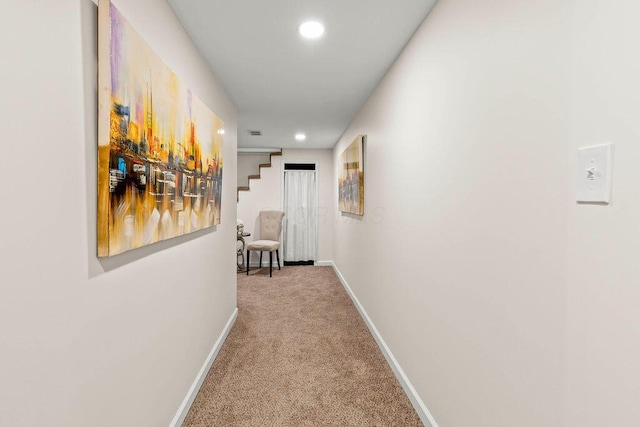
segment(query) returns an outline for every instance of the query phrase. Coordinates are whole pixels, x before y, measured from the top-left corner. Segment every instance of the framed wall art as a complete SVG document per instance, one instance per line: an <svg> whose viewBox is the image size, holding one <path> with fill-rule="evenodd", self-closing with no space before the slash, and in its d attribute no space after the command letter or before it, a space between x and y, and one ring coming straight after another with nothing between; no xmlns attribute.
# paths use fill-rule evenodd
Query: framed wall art
<svg viewBox="0 0 640 427"><path fill-rule="evenodd" d="M222 153L224 125L221 119L199 100L197 96L167 67L109 0L99 0L99 69L97 251L99 257L111 256L136 248L220 224L223 160Z"/></svg>
<svg viewBox="0 0 640 427"><path fill-rule="evenodd" d="M364 142L367 136L358 135L346 149L340 154L339 169L339 211L357 215L364 215L364 177L363 158Z"/></svg>

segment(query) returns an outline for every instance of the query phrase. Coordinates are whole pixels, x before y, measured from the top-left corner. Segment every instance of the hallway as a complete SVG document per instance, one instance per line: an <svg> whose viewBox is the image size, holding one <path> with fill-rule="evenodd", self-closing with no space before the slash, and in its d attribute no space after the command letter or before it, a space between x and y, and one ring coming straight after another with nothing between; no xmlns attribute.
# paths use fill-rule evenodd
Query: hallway
<svg viewBox="0 0 640 427"><path fill-rule="evenodd" d="M285 426L316 425L387 426L391 425L418 426L422 424L349 297L331 267L286 267L269 278L267 268L252 271L250 276L238 274L238 318L210 371L183 425L188 426L251 426L274 425Z"/></svg>
<svg viewBox="0 0 640 427"><path fill-rule="evenodd" d="M188 425L399 424L423 423L430 427L638 427L640 418L640 176L640 56L638 52L640 1L503 0L439 0L428 14L415 12L434 0L325 2L186 0L112 0L112 4L171 73L149 69L131 43L136 71L123 82L141 95L120 95L111 73L110 39L117 48L120 33L104 23L108 0L8 1L0 16L3 45L2 149L4 185L0 191L0 295L0 426L145 427ZM245 221L248 243L258 238L258 210L282 208L285 163L317 164L317 263L331 268L286 268L273 274L236 275L237 219ZM214 212L198 217L186 211L190 199L208 203L207 189L166 170L154 170L155 198L139 198L134 189L152 185L151 164L96 162L113 137L120 148L210 173L195 142L221 139L216 171L222 166L219 225L161 241L175 226L186 231ZM151 244L110 257L98 256L98 233L109 230L98 209L99 195L123 190L122 183L130 192L118 209L114 232L129 246L140 233ZM363 216L341 212L339 202L343 152L362 134ZM262 175L238 196L239 151L256 152L282 152L272 164L247 173ZM182 108L197 99L223 122L207 119L202 131L190 131L195 114ZM302 39L298 24L313 19L325 24L321 40ZM380 52L389 45L390 23L406 37L387 64ZM588 202L580 195L594 180L607 190L609 202ZM589 148L609 147L603 162L582 155ZM361 86L364 72L380 69L368 90ZM173 98L175 86L166 76L174 74L183 95ZM195 37L195 31L220 31L219 37ZM213 48L225 52L227 60L207 55ZM324 57L348 49L339 61ZM341 284L357 303L359 318ZM185 23L187 11L199 22ZM176 120L154 120L166 114ZM340 92L332 102L328 91Z"/></svg>

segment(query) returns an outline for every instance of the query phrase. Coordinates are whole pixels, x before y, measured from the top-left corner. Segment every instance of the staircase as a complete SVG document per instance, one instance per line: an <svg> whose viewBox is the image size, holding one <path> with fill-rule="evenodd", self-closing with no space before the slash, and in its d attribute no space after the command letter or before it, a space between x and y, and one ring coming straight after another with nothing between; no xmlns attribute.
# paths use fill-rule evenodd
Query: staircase
<svg viewBox="0 0 640 427"><path fill-rule="evenodd" d="M271 152L269 155L269 163L262 163L258 165L258 174L254 175L248 175L249 185L247 186L237 186L237 203L240 199L240 191L250 191L251 180L256 180L261 178L262 168L270 168L272 165L272 160L274 156L282 156L282 150L278 152Z"/></svg>

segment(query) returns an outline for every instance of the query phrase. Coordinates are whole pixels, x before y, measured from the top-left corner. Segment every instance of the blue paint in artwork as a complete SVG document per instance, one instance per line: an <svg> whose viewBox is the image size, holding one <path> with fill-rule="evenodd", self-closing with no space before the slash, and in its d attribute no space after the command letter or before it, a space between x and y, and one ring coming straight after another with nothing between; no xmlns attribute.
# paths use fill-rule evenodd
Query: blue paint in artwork
<svg viewBox="0 0 640 427"><path fill-rule="evenodd" d="M124 176L125 178L126 176L126 164L125 160L121 157L119 157L118 160L118 170L122 171Z"/></svg>

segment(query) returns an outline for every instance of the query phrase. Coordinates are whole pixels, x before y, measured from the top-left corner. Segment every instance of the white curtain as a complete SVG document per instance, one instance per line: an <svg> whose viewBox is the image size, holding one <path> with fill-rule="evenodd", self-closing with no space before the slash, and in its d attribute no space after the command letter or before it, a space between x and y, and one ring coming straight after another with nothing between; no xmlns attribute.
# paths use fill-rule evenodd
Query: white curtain
<svg viewBox="0 0 640 427"><path fill-rule="evenodd" d="M301 170L285 170L284 207L285 212L283 238L284 261L303 261L316 260L317 234L316 177L315 171Z"/></svg>

